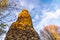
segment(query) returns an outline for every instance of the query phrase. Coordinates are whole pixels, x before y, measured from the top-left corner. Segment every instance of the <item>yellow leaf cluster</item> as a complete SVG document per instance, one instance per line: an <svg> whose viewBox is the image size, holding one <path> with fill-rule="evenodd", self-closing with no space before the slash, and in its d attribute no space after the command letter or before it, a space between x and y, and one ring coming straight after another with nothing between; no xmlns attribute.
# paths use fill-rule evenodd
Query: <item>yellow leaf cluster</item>
<svg viewBox="0 0 60 40"><path fill-rule="evenodd" d="M8 0L1 0L0 3L0 7L3 7L8 5Z"/></svg>
<svg viewBox="0 0 60 40"><path fill-rule="evenodd" d="M25 9L24 9L18 14L18 18L16 22L15 21L15 26L12 27L14 28L15 27L20 29L25 30L27 26L28 27L32 27L33 26L32 23L31 17L27 10Z"/></svg>
<svg viewBox="0 0 60 40"><path fill-rule="evenodd" d="M46 28L51 34L52 32L53 37L57 40L60 40L60 37L58 33L58 26L54 25L48 25L50 26L45 26L45 30Z"/></svg>

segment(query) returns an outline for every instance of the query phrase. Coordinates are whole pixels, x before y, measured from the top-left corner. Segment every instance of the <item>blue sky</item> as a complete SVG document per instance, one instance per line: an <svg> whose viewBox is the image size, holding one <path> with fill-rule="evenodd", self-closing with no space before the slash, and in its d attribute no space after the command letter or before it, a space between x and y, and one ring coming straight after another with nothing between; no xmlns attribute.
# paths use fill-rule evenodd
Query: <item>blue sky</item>
<svg viewBox="0 0 60 40"><path fill-rule="evenodd" d="M39 34L40 30L42 30L44 28L45 25L54 24L60 26L60 0L9 0L9 3L11 8L8 8L3 13L5 16L7 14L10 13L10 15L4 19L1 20L5 21L9 25L9 28L12 22L16 21L18 14L22 9L27 9L29 12L32 18L32 21L33 21L33 25L35 29ZM8 27L6 28L6 31L8 31ZM15 6L15 4L18 4ZM12 21L10 21L11 19ZM15 16L16 16L16 17ZM8 22L7 22L8 21ZM9 21L10 21L10 22Z"/></svg>

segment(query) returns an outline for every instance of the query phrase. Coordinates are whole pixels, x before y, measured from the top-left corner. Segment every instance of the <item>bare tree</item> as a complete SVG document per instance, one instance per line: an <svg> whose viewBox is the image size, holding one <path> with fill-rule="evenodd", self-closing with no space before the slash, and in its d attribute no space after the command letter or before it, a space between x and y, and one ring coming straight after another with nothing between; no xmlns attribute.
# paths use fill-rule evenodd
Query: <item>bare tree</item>
<svg viewBox="0 0 60 40"><path fill-rule="evenodd" d="M15 7L10 7L10 3L9 5L8 0L0 0L0 35L1 35L7 31L3 30L7 27L4 26L9 26L5 23L8 22L13 21L11 20L7 20L9 21L5 20L6 22L3 21L4 19L10 15L11 11L9 11L9 13L5 15L4 14L3 12L7 9L9 8L13 8ZM16 16L15 15L15 17L16 17Z"/></svg>

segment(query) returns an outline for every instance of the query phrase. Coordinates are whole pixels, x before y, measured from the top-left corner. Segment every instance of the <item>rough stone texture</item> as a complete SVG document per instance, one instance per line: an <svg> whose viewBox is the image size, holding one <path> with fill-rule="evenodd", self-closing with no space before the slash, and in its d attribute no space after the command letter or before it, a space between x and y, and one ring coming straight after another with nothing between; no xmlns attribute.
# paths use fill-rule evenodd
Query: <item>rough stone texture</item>
<svg viewBox="0 0 60 40"><path fill-rule="evenodd" d="M7 32L5 40L40 40L39 36L35 30L34 30L32 22L31 17L28 12L28 11L24 9L24 11L23 9L21 13L19 13L17 21L13 23L12 24L8 32Z"/></svg>

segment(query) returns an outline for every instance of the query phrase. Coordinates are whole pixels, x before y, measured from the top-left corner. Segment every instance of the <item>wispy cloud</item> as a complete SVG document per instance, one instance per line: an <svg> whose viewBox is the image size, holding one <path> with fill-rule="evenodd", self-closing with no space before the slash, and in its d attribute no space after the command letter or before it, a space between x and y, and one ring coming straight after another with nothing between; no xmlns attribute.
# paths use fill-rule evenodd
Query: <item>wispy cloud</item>
<svg viewBox="0 0 60 40"><path fill-rule="evenodd" d="M39 23L38 25L37 23L36 29L39 34L39 31L43 29L45 25L53 24L56 25L60 26L60 17L59 19L60 15L60 9L58 9L54 12L43 12L44 17L42 19Z"/></svg>
<svg viewBox="0 0 60 40"><path fill-rule="evenodd" d="M60 20L59 22L60 18L59 19L60 15L60 8L59 3L60 5L59 1L60 2L59 0L57 0L45 1L45 2L42 0L42 3L40 5L42 9L41 8L42 15L43 13L43 19L42 17L41 22L40 20L36 27L37 32L39 33L41 29L42 30L43 29L45 25L54 24L60 26ZM43 2L44 2L44 3L43 4ZM49 4L49 2L50 2L50 3ZM42 8L42 7L43 7L44 8Z"/></svg>

